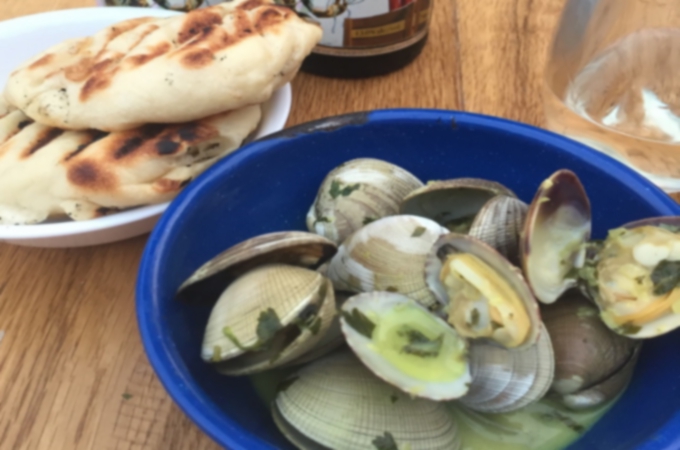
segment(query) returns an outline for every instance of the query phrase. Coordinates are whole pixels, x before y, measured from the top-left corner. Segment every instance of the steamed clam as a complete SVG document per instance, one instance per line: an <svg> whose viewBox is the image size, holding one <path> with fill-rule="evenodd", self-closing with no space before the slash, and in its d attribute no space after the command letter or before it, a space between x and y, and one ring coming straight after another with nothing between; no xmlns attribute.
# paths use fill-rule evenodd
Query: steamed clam
<svg viewBox="0 0 680 450"><path fill-rule="evenodd" d="M546 394L552 383L555 369L555 360L551 340L545 329L541 326L537 342L521 350L508 350L490 342L472 341L470 349L470 366L473 379L468 393L460 399L460 403L477 412L503 413L517 410L539 400Z"/></svg>
<svg viewBox="0 0 680 450"><path fill-rule="evenodd" d="M503 256L487 245L469 236L452 233L440 237L433 247L427 261L426 275L429 284L439 299L447 305L448 320L462 336L470 338L484 338L492 340L507 348L521 348L535 344L539 334L540 320L537 303L518 269L511 265Z"/></svg>
<svg viewBox="0 0 680 450"><path fill-rule="evenodd" d="M463 233L468 231L475 217L485 204L494 197L500 195L511 197L516 197L514 193L499 183L487 180L474 178L458 178L449 180L431 181L426 185L409 193L403 201L400 208L400 214L415 215L432 219L452 231Z"/></svg>
<svg viewBox="0 0 680 450"><path fill-rule="evenodd" d="M522 234L521 253L524 273L537 299L544 303L554 303L566 290L577 285L577 277L574 270L583 267L585 259L585 243L590 238L591 222L590 202L580 181L572 171L560 170L553 174L541 184L530 206Z"/></svg>
<svg viewBox="0 0 680 450"><path fill-rule="evenodd" d="M467 343L448 324L408 297L400 294L385 292L371 292L352 297L342 307L341 326L348 344L363 363L382 379L413 396L439 400L454 399L463 396L467 391L471 381L467 358Z"/></svg>
<svg viewBox="0 0 680 450"><path fill-rule="evenodd" d="M633 338L647 338L661 335L680 326L680 234L678 234L680 218L676 217L651 219L626 225L611 231L594 256L583 273L588 292L600 307L602 319L612 330Z"/></svg>
<svg viewBox="0 0 680 450"><path fill-rule="evenodd" d="M614 333L600 320L598 308L576 291L571 291L556 303L542 308L542 315L545 326L551 337L556 359L555 377L551 390L565 405L574 408L596 407L614 398L624 389L631 374L640 346L639 342Z"/></svg>
<svg viewBox="0 0 680 450"><path fill-rule="evenodd" d="M405 215L397 215L380 219L366 225L349 236L338 249L337 253L332 259L327 273L337 289L358 293L376 291L398 292L409 296L426 307L436 307L436 301L426 284L423 270L426 257L437 238L448 231L431 220L421 217Z"/></svg>
<svg viewBox="0 0 680 450"><path fill-rule="evenodd" d="M303 368L282 383L280 390L272 406L274 421L285 436L299 448L307 450L332 449L341 450L411 449L454 450L461 448L456 426L444 404L424 399L413 399L406 394L375 377L351 353L339 352L325 357Z"/></svg>
<svg viewBox="0 0 680 450"><path fill-rule="evenodd" d="M279 264L272 264L259 267L248 272L229 285L215 305L208 320L203 342L202 358L217 365L218 372L235 375L245 374L285 364L315 347L319 340L326 335L336 314L336 308L333 287L329 280L317 272L307 269Z"/></svg>
<svg viewBox="0 0 680 450"><path fill-rule="evenodd" d="M497 195L486 202L477 214L471 224L468 234L491 246L512 263L518 265L520 256L520 235L524 225L529 205L518 199L507 195Z"/></svg>
<svg viewBox="0 0 680 450"><path fill-rule="evenodd" d="M393 164L380 160L368 158L362 158L349 161L336 168L327 175L320 188L316 198L307 215L307 226L309 230L326 237L339 244L354 231L366 224L386 216L397 214L400 202L407 194L424 184L409 172Z"/></svg>
<svg viewBox="0 0 680 450"><path fill-rule="evenodd" d="M212 310L205 330L201 355L205 361L215 364L218 371L231 375L243 375L286 364L312 350L319 352L320 344L327 352L333 348L339 334L337 311L333 285L327 277L312 269L320 265L334 253L335 245L323 238L309 233L293 232L280 232L255 237L229 248L199 268L180 288L179 294L191 299L212 300L215 293L221 291Z"/></svg>

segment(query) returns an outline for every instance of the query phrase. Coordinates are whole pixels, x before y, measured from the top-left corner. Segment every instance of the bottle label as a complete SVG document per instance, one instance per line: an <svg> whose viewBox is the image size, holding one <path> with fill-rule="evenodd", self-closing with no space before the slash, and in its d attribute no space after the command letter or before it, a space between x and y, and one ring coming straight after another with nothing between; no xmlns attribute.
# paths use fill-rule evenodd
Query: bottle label
<svg viewBox="0 0 680 450"><path fill-rule="evenodd" d="M339 56L369 56L393 52L409 46L425 37L429 25L433 0L278 0L278 2L295 9L300 14L320 23L324 32L321 42L314 51L318 53Z"/></svg>

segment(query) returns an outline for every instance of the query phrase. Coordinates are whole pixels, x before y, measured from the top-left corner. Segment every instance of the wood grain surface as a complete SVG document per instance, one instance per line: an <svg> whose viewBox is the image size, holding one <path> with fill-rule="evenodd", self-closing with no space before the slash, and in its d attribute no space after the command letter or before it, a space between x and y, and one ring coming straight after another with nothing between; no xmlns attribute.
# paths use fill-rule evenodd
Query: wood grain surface
<svg viewBox="0 0 680 450"><path fill-rule="evenodd" d="M219 448L197 429L170 400L147 362L137 330L133 293L138 264L147 236L94 248L59 250L33 249L0 244L0 449L195 450ZM289 125L338 113L392 107L419 107L461 109L506 117L539 125L544 123L539 86L547 48L564 0L436 0L430 39L422 55L408 68L385 77L357 81L335 80L300 74L294 82L294 103ZM94 5L94 0L0 0L0 19L56 9Z"/></svg>

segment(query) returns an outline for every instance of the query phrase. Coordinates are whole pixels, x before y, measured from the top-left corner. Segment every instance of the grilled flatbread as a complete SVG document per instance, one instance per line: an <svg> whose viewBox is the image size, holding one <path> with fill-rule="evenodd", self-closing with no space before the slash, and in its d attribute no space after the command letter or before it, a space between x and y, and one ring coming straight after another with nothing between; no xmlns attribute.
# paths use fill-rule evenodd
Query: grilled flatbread
<svg viewBox="0 0 680 450"><path fill-rule="evenodd" d="M170 200L190 181L220 158L238 148L258 124L261 116L261 107L257 105L219 114L193 122L168 125L146 125L133 130L110 133L94 130L68 131L36 123L18 110L8 110L0 106L0 156L0 225L18 225L42 222L50 217L68 216L76 220L92 219L123 208L164 202Z"/></svg>
<svg viewBox="0 0 680 450"><path fill-rule="evenodd" d="M90 37L66 41L29 60L11 74L5 89L6 100L40 124L66 129L97 129L109 131L127 130L149 123L181 123L266 101L274 90L285 84L295 76L302 62L322 36L321 27L298 17L295 12L270 0L236 0L168 18L144 18L129 20L107 28Z"/></svg>

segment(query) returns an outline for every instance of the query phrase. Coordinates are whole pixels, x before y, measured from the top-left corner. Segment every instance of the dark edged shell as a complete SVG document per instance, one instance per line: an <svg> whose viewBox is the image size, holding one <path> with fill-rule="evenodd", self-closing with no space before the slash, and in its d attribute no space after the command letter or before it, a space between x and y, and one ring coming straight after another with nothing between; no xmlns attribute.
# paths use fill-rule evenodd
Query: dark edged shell
<svg viewBox="0 0 680 450"><path fill-rule="evenodd" d="M472 222L477 214L490 199L498 195L517 197L511 190L499 183L487 180L474 178L458 178L448 180L428 182L425 186L410 193L403 201L400 207L400 213L414 215L429 218L446 227L451 231L466 233L469 229Z"/></svg>
<svg viewBox="0 0 680 450"><path fill-rule="evenodd" d="M541 184L529 208L521 239L521 249L522 265L526 279L538 300L547 304L552 303L568 289L578 284L575 270L583 266L585 259L585 244L589 240L591 231L591 216L590 203L584 188L576 175L568 170L558 170Z"/></svg>
<svg viewBox="0 0 680 450"><path fill-rule="evenodd" d="M555 377L551 391L563 396L579 393L601 383L623 368L640 346L639 342L624 337L613 332L600 320L598 308L577 291L569 291L560 301L550 305L544 305L541 310L544 324L551 338L556 360Z"/></svg>
<svg viewBox="0 0 680 450"><path fill-rule="evenodd" d="M237 244L219 254L196 270L178 289L177 297L183 300L195 302L214 302L222 293L230 283L253 268L266 264L272 264L277 263L316 269L333 256L337 250L336 244L323 237L312 233L294 231L282 231L257 236Z"/></svg>

